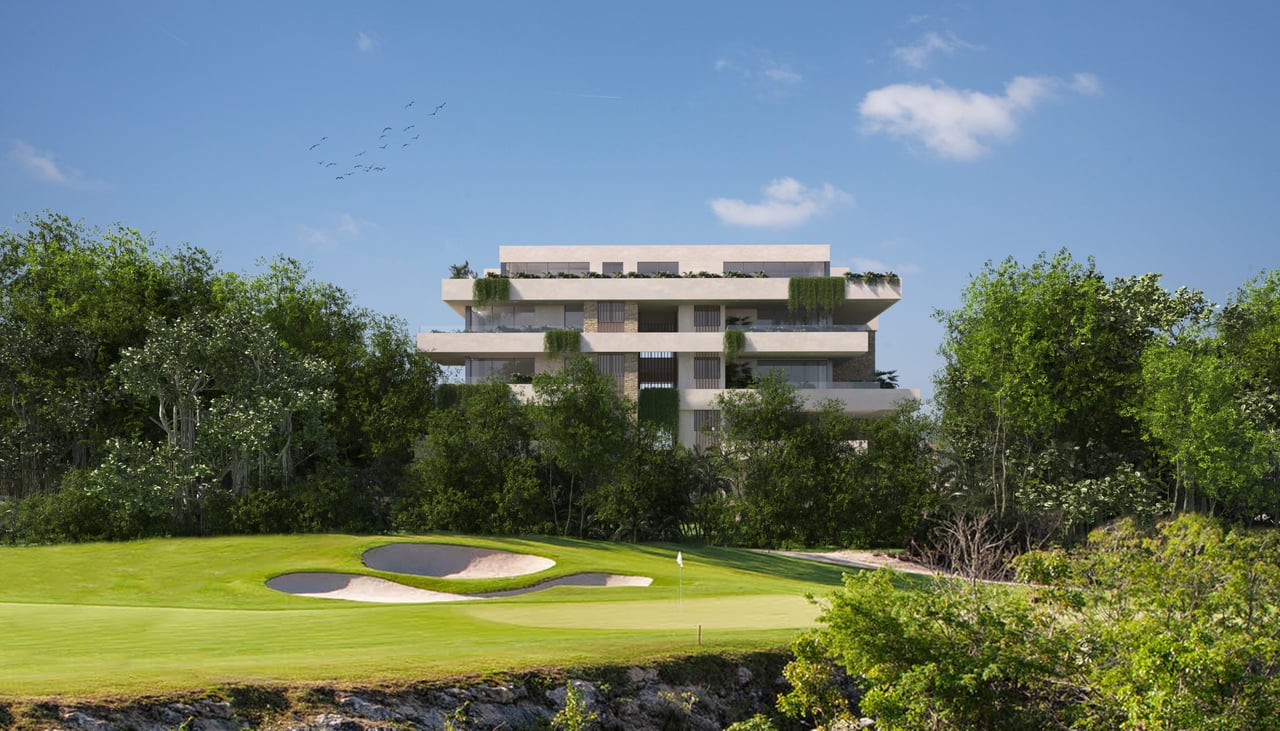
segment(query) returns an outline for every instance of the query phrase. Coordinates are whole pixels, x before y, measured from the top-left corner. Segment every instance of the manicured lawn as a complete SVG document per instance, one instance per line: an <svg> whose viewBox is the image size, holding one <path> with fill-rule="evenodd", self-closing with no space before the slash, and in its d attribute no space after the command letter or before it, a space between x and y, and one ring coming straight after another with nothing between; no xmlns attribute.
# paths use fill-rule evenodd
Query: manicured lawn
<svg viewBox="0 0 1280 731"><path fill-rule="evenodd" d="M455 536L401 537L326 535L151 540L123 543L0 549L0 696L93 695L180 690L227 682L380 681L512 671L536 667L632 661L698 650L698 626L702 627L702 650L778 648L811 623L817 611L804 595L825 595L840 584L840 568L747 551L685 548L682 584L673 546L638 546L556 539L487 539ZM509 598L442 604L385 605L292 596L265 588L267 578L290 571L332 571L369 574L428 589L468 593L514 588L577 572L609 572L653 577L652 587L557 588ZM395 541L444 542L536 554L554 559L557 566L541 573L512 579L450 580L371 571L360 562L364 550Z"/></svg>

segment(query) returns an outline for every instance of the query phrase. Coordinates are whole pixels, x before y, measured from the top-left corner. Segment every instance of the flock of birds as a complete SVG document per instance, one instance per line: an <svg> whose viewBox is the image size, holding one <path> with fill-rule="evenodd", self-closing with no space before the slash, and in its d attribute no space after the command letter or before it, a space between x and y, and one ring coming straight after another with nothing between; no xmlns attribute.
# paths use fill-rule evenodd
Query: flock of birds
<svg viewBox="0 0 1280 731"><path fill-rule="evenodd" d="M383 165L377 165L357 160L369 154L380 154L370 150L376 150L385 152L402 151L412 146L420 137L420 133L416 131L418 123L414 122L398 130L396 126L383 126L374 144L353 154L350 161L343 162L338 159L319 159L316 164L325 169L339 167L341 171L334 178L339 181L349 178L359 173L365 174L382 172L388 169ZM329 138L325 135L308 148L308 152L314 152L321 148ZM446 104L442 102L424 117L436 117ZM404 105L405 109L412 110L416 102L411 101Z"/></svg>

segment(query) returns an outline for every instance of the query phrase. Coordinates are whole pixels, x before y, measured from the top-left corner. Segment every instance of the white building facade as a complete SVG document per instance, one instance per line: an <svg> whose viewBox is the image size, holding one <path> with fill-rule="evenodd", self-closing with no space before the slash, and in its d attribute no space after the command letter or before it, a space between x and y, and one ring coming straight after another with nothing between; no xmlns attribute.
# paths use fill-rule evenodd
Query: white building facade
<svg viewBox="0 0 1280 731"><path fill-rule="evenodd" d="M633 399L649 388L673 389L678 396L678 439L686 445L708 447L720 425L715 399L727 389L749 387L751 378L777 370L812 405L832 399L857 416L877 416L896 408L902 401L920 397L916 389L880 389L876 378L875 343L879 315L902 297L897 276L853 274L831 266L828 245L686 245L682 246L502 246L499 251L500 267L484 274L509 278L504 298L478 303L475 279L443 279L442 298L464 321L463 331L419 333L418 348L442 365L463 366L469 383L498 378L528 397L532 375L560 367L564 354L547 352L548 330L580 331L577 350L593 358L602 372L617 377L620 390ZM827 292L843 283L843 296L822 307L796 307L793 280L827 278Z"/></svg>

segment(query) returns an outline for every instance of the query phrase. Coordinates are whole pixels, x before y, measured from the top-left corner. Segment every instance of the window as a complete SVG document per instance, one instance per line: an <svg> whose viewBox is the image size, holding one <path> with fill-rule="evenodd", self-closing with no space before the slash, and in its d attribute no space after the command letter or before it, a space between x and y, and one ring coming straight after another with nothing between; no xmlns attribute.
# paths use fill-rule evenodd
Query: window
<svg viewBox="0 0 1280 731"><path fill-rule="evenodd" d="M717 389L721 387L721 360L719 354L696 354L694 358L694 387L700 389Z"/></svg>
<svg viewBox="0 0 1280 731"><path fill-rule="evenodd" d="M757 369L761 375L774 371L780 372L786 382L798 388L829 388L831 383L831 362L824 360L758 360Z"/></svg>
<svg viewBox="0 0 1280 731"><path fill-rule="evenodd" d="M471 332L488 332L538 329L535 306L527 304L517 304L515 305L491 305L479 308L468 306L466 331Z"/></svg>
<svg viewBox="0 0 1280 731"><path fill-rule="evenodd" d="M619 275L623 273L623 262L602 262L602 274L607 275Z"/></svg>
<svg viewBox="0 0 1280 731"><path fill-rule="evenodd" d="M695 446L700 449L708 449L717 447L720 443L721 421L721 412L717 410L695 410L694 416Z"/></svg>
<svg viewBox="0 0 1280 731"><path fill-rule="evenodd" d="M675 354L671 352L640 352L638 359L638 384L640 388L653 387L676 388L678 366Z"/></svg>
<svg viewBox="0 0 1280 731"><path fill-rule="evenodd" d="M771 277L829 276L830 262L822 261L811 261L809 262L725 262L723 266L723 273L737 272L753 274L762 273Z"/></svg>
<svg viewBox="0 0 1280 731"><path fill-rule="evenodd" d="M623 392L625 387L625 358L623 354L605 354L595 354L595 360L597 368L603 375L614 377L616 381L615 387L619 393Z"/></svg>
<svg viewBox="0 0 1280 731"><path fill-rule="evenodd" d="M597 331L602 332L625 332L625 306L623 302L616 302L602 301L597 303Z"/></svg>
<svg viewBox="0 0 1280 731"><path fill-rule="evenodd" d="M721 329L721 308L717 305L695 305L694 310L694 323L696 332L719 332Z"/></svg>
<svg viewBox="0 0 1280 731"><path fill-rule="evenodd" d="M582 303L572 303L564 305L564 312L563 327L569 329L582 330L584 325L584 309Z"/></svg>
<svg viewBox="0 0 1280 731"><path fill-rule="evenodd" d="M465 364L466 384L477 384L492 380L496 380L507 383L530 383L534 372L534 362L532 358L491 359L474 358L468 357Z"/></svg>
<svg viewBox="0 0 1280 731"><path fill-rule="evenodd" d="M561 274L582 275L589 271L589 262L502 262L501 267L502 275L507 276L518 274L522 274L543 276Z"/></svg>
<svg viewBox="0 0 1280 731"><path fill-rule="evenodd" d="M638 274L664 274L679 275L679 263L674 262L637 262L637 268L636 270Z"/></svg>

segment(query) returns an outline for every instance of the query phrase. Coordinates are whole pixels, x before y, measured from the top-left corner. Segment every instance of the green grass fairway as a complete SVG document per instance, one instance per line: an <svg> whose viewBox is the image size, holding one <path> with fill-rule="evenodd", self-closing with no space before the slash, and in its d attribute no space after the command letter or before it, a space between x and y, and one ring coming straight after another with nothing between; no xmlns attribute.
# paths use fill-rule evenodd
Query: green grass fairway
<svg viewBox="0 0 1280 731"><path fill-rule="evenodd" d="M696 650L700 625L704 650L782 647L818 613L805 594L824 595L840 584L842 570L835 567L742 550L685 548L682 586L673 546L627 545L556 539L491 539L451 536L405 537L326 535L149 540L126 543L0 548L0 696L98 695L179 690L229 682L389 681L607 662L630 662ZM369 574L425 589L469 593L515 588L578 572L609 572L653 577L652 587L559 587L520 596L458 603L389 605L292 596L266 588L266 579L291 571L330 571ZM371 547L399 541L451 543L537 554L558 562L548 571L511 579L450 580L374 571L362 566L361 555Z"/></svg>

